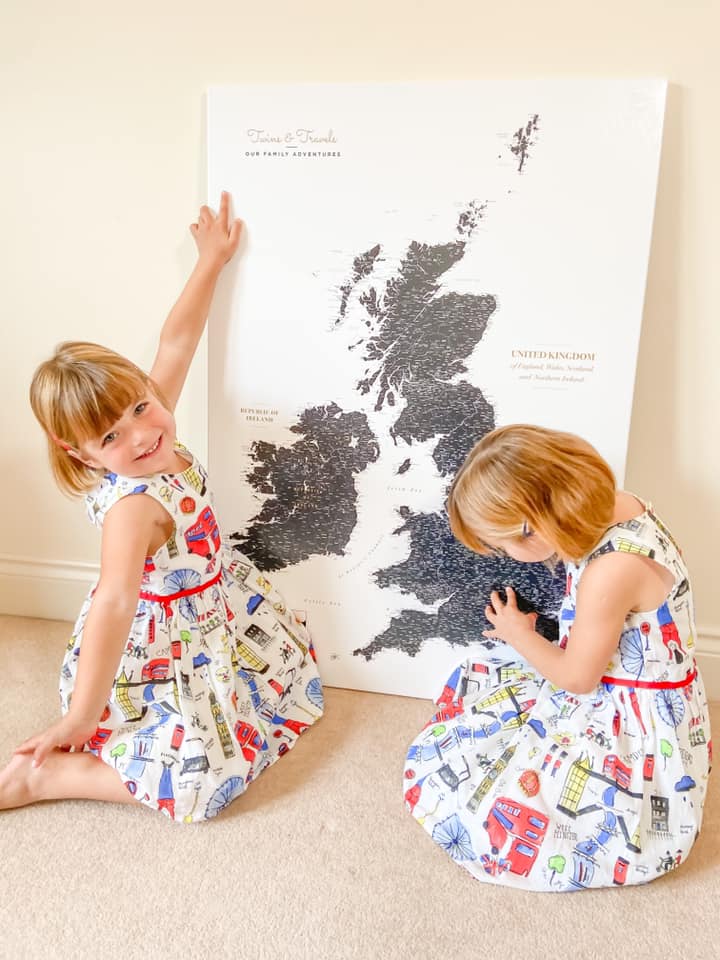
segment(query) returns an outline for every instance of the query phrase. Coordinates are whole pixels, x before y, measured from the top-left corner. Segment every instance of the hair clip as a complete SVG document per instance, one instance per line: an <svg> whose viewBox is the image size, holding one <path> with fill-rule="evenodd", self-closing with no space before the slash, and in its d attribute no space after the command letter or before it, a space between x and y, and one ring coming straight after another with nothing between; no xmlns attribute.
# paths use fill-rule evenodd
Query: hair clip
<svg viewBox="0 0 720 960"><path fill-rule="evenodd" d="M50 432L50 436L54 443L64 450L64 451L69 452L73 450L73 447Z"/></svg>

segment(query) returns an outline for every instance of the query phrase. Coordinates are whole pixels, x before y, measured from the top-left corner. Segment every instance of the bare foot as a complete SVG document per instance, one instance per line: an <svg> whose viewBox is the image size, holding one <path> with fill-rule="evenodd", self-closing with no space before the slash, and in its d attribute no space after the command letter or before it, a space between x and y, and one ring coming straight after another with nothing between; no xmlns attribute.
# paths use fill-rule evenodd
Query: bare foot
<svg viewBox="0 0 720 960"><path fill-rule="evenodd" d="M39 798L36 794L34 788L37 778L37 771L32 766L32 755L16 754L0 773L0 809L8 809L22 806L36 802Z"/></svg>
<svg viewBox="0 0 720 960"><path fill-rule="evenodd" d="M117 772L92 754L87 752L70 752L57 749L51 751L39 767L32 767L32 754L16 754L0 773L0 809L9 809L45 800L68 799L91 799L121 803L138 803L127 790Z"/></svg>

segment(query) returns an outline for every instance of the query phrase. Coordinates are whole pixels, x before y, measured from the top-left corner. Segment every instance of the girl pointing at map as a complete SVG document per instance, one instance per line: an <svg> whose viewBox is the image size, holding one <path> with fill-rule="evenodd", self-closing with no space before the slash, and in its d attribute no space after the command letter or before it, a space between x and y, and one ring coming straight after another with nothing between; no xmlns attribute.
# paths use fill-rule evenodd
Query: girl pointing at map
<svg viewBox="0 0 720 960"><path fill-rule="evenodd" d="M223 194L217 215L205 205L190 228L198 250L197 264L160 332L158 351L150 375L109 349L85 342L64 342L36 372L31 389L32 408L47 437L52 471L62 491L83 496L90 520L102 529L100 577L83 606L67 646L60 677L62 717L21 744L0 776L0 808L16 807L42 800L77 798L144 804L181 823L212 818L245 790L248 784L294 745L299 735L323 714L323 697L310 636L269 581L221 537L204 466L176 440L174 410L205 324L218 277L238 248L242 223L229 217L230 196Z"/></svg>

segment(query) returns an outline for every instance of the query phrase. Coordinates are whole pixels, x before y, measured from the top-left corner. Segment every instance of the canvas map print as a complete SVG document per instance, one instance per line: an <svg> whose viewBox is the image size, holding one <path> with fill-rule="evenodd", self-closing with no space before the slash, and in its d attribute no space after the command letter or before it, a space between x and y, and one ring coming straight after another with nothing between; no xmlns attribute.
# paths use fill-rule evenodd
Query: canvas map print
<svg viewBox="0 0 720 960"><path fill-rule="evenodd" d="M495 426L520 420L580 433L596 445L623 479L661 142L666 83L656 80L576 81L220 86L207 93L208 201L215 205L222 189L229 190L246 225L244 249L226 272L213 309L209 347L209 463L221 525L309 622L326 684L418 696L432 695L457 662L481 645L489 590L509 582L542 615L541 628L550 637L564 585L561 570L474 555L452 540L443 506L451 480L475 441Z"/></svg>

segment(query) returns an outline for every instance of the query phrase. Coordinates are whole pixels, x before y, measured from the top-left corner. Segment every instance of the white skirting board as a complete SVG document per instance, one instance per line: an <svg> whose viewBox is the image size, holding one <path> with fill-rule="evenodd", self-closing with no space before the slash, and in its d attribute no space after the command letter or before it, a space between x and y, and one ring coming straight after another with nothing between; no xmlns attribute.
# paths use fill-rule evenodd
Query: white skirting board
<svg viewBox="0 0 720 960"><path fill-rule="evenodd" d="M99 568L91 564L72 562L54 562L0 555L0 614L74 622L88 591L98 576ZM709 700L720 701L720 627L700 625L696 642L696 658L704 678ZM458 648L458 660L462 654Z"/></svg>
<svg viewBox="0 0 720 960"><path fill-rule="evenodd" d="M92 564L73 562L57 562L0 555L0 613L18 616L57 620L74 621L89 590L99 575L99 567Z"/></svg>

